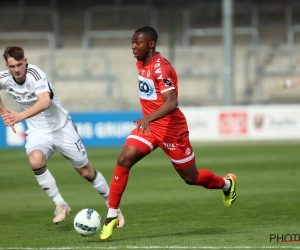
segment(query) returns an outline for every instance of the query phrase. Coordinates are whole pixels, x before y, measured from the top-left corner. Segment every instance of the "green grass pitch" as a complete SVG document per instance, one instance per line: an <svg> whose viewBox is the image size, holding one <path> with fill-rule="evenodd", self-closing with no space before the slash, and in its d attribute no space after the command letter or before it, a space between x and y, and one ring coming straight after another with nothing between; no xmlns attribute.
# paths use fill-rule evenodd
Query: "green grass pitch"
<svg viewBox="0 0 300 250"><path fill-rule="evenodd" d="M130 173L129 181L121 202L121 208L125 216L126 224L123 228L114 229L113 237L107 242L100 242L99 233L91 237L83 237L74 231L73 220L77 212L84 208L92 208L99 212L103 220L106 218L107 209L102 199L87 181L80 177L68 162L57 151L49 160L47 166L54 176L61 193L72 208L72 212L63 223L54 226L52 222L55 205L39 187L29 166L25 150L0 150L1 173L0 178L0 250L15 249L41 250L104 249L300 249L300 211L300 142L255 142L245 143L211 143L194 145L197 167L209 169L222 177L231 172L237 175L237 200L231 208L224 207L222 201L222 192L218 190L207 190L201 187L185 185L160 148L135 165ZM93 166L103 173L109 183L111 180L117 158L121 148L88 148L87 152ZM270 242L270 235L283 236L287 240L297 240L290 242L279 242L275 239Z"/></svg>

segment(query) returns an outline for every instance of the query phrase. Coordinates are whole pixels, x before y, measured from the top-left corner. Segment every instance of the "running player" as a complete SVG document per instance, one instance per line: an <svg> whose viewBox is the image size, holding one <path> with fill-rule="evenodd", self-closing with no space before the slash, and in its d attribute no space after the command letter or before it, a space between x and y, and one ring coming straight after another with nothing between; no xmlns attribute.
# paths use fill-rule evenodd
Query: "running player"
<svg viewBox="0 0 300 250"><path fill-rule="evenodd" d="M19 47L7 47L3 54L8 70L0 72L0 90L4 89L20 106L22 111L18 113L10 110L6 110L0 98L0 114L6 126L11 126L14 131L14 125L23 120L27 123L28 129L26 132L26 152L28 156L29 162L37 181L40 186L54 202L56 206L53 222L56 224L64 221L66 216L71 210L70 206L66 202L61 195L59 191L54 178L46 166L46 162L56 149L67 159L71 162L74 167L81 176L91 183L94 188L103 198L108 206L109 187L104 177L100 172L93 168L89 160L84 146L78 133L76 127L68 113L60 104L46 75L42 70L35 66L27 63L27 58L24 57L24 50ZM118 226L122 227L125 223L124 218L119 208L117 210L119 221Z"/></svg>
<svg viewBox="0 0 300 250"><path fill-rule="evenodd" d="M137 59L139 96L142 109L143 117L134 121L136 127L127 138L117 162L110 187L109 208L106 220L101 231L100 236L100 240L106 240L112 235L113 229L117 226L118 222L117 210L127 183L131 167L145 156L159 147L164 151L169 158L173 166L180 176L187 184L201 186L208 189L219 189L223 191L223 202L226 207L230 207L236 199L236 178L234 174L229 174L224 178L216 175L209 170L196 168L194 151L190 143L187 123L184 115L178 107L178 81L176 72L170 63L155 49L158 37L157 32L151 27L147 26L136 30L132 37L132 48L134 57Z"/></svg>

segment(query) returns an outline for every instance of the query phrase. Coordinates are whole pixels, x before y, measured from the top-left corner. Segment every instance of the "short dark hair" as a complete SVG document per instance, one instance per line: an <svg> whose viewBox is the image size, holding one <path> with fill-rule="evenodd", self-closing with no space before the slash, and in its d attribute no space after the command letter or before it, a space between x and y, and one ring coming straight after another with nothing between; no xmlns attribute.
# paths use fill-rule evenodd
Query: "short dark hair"
<svg viewBox="0 0 300 250"><path fill-rule="evenodd" d="M135 33L142 33L146 34L146 37L147 35L150 39L155 41L156 43L158 39L158 35L156 31L153 27L149 26L145 26L143 27L142 27L136 30Z"/></svg>
<svg viewBox="0 0 300 250"><path fill-rule="evenodd" d="M14 58L16 61L20 61L20 60L24 59L24 50L20 47L14 46L10 46L12 47L7 47L4 52L3 56L6 62L8 61L6 60L10 57Z"/></svg>

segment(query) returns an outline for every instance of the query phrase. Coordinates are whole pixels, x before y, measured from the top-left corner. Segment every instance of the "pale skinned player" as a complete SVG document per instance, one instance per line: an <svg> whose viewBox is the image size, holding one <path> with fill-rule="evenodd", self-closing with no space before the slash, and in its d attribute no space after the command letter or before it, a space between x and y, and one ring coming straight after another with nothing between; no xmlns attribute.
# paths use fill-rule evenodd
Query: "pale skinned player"
<svg viewBox="0 0 300 250"><path fill-rule="evenodd" d="M187 123L184 115L178 107L178 81L176 72L170 63L155 49L158 37L156 31L152 27L146 26L135 31L132 37L132 49L134 57L137 59L139 96L142 109L143 117L134 121L136 127L127 138L117 162L110 187L109 208L106 220L103 226L100 236L101 241L109 239L118 223L117 209L119 205L127 184L131 167L146 156L159 147L162 149L169 158L174 168L187 185L192 185L201 186L208 189L218 189L223 191L223 202L226 207L230 207L236 199L236 178L234 174L229 174L224 178L216 175L210 170L196 168L194 151L190 143Z"/></svg>
<svg viewBox="0 0 300 250"><path fill-rule="evenodd" d="M53 88L45 73L40 69L34 65L27 63L27 58L25 58L23 49L19 47L7 47L3 54L8 70L0 72L0 89L6 91L21 107L22 112L15 112L11 110L6 110L0 98L0 114L5 125L11 127L14 131L14 125L24 120L26 121L28 128L26 132L26 143L25 147L29 162L31 168L39 185L53 201L56 206L53 222L56 224L64 221L66 216L72 210L63 198L59 191L54 178L46 166L47 161L54 152L55 148L63 156L70 161L76 171L85 179L90 182L93 187L103 198L107 205L110 190L104 177L98 170L94 169L88 159L86 150L77 131L76 125L73 122L67 111L62 107L54 93ZM118 210L118 217L120 221L118 226L122 227L125 223L124 218L119 208Z"/></svg>

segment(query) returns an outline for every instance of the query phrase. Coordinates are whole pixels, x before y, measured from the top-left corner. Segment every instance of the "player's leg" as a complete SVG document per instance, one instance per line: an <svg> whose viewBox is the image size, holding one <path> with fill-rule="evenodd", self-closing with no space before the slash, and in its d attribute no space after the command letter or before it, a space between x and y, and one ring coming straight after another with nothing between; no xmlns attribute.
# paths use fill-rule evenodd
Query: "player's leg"
<svg viewBox="0 0 300 250"><path fill-rule="evenodd" d="M223 192L223 202L226 207L230 207L236 199L236 176L233 174L228 174L225 178L215 174L211 171L207 169L197 169L194 161L192 164L185 167L183 166L178 166L178 164L173 164L176 170L181 177L187 184L192 185L198 185L208 189L221 189Z"/></svg>
<svg viewBox="0 0 300 250"><path fill-rule="evenodd" d="M79 161L74 162L71 160L72 163L77 172L85 179L89 182L90 182L93 187L103 198L106 204L108 203L109 189L109 187L103 175L97 170L93 168L90 162L89 163L87 156L84 156L84 160L85 159L82 163L82 164L78 165ZM88 163L83 166L81 166L81 165L88 161Z"/></svg>
<svg viewBox="0 0 300 250"><path fill-rule="evenodd" d="M108 207L108 199L110 191L109 192L109 187L104 177L98 170L94 169L88 159L87 153L85 148L77 131L75 124L70 120L69 120L65 126L61 129L53 133L55 144L56 149L64 156L71 161L73 166L81 176L91 183L93 187L103 198ZM118 214L120 221L118 226L120 227L124 225L125 221L124 217L120 209L118 207Z"/></svg>
<svg viewBox="0 0 300 250"><path fill-rule="evenodd" d="M193 162L187 162L184 164L176 164L172 163L178 173L185 182L190 185L198 185L208 189L222 189L225 185L230 183L228 182L224 178L219 176L215 174L211 171L207 169L196 169L195 161ZM228 185L227 190L230 186Z"/></svg>
<svg viewBox="0 0 300 250"><path fill-rule="evenodd" d="M168 141L160 144L161 147L164 151L169 157L174 167L178 173L185 182L190 185L195 185L202 186L208 189L220 189L224 192L223 199L224 205L228 207L235 201L236 197L235 186L236 188L236 178L233 174L229 174L224 178L215 174L211 170L205 169L198 169L196 168L194 152L190 143L189 134L187 130L182 129L177 131L177 136L168 135Z"/></svg>
<svg viewBox="0 0 300 250"><path fill-rule="evenodd" d="M58 223L64 221L65 217L65 214L70 212L71 210L67 203L64 200L59 191L55 180L53 176L47 168L46 163L47 159L52 155L54 151L53 146L48 137L48 135L31 132L26 137L26 152L28 156L29 163L33 171L37 181L40 186L53 201L55 203L56 207L54 214L55 214L55 218L53 220L54 223Z"/></svg>
<svg viewBox="0 0 300 250"><path fill-rule="evenodd" d="M93 187L103 198L106 204L108 199L109 193L109 187L104 177L98 170L94 169L89 161L85 147L82 142L75 125L72 121L73 120L69 120L64 127L57 131L53 132L53 139L55 148L65 157L70 160L71 163L77 172L85 179L90 182Z"/></svg>
<svg viewBox="0 0 300 250"><path fill-rule="evenodd" d="M112 234L112 230L118 225L119 221L117 210L119 206L121 199L126 187L128 181L130 169L136 162L143 158L142 152L137 148L133 146L129 145L125 145L123 148L121 153L118 159L110 186L109 207L106 219L101 232L100 237L101 240L107 240Z"/></svg>
<svg viewBox="0 0 300 250"><path fill-rule="evenodd" d="M109 207L106 220L101 232L100 237L101 240L107 240L112 234L113 229L115 228L118 222L117 213L117 208L119 207L121 199L126 187L128 180L131 167L145 156L158 147L154 139L151 134L147 135L147 134L142 135L136 133L134 129L130 135L129 135L119 156L117 162L110 186Z"/></svg>
<svg viewBox="0 0 300 250"><path fill-rule="evenodd" d="M89 162L84 166L79 168L75 167L75 168L80 175L88 181L90 182L93 187L103 198L107 206L108 206L108 199L110 192L109 186L108 185L103 175L97 170L93 168L90 162ZM117 227L123 227L125 223L125 219L119 207L117 210L119 222Z"/></svg>

